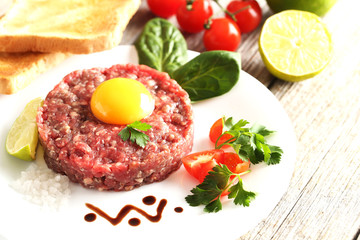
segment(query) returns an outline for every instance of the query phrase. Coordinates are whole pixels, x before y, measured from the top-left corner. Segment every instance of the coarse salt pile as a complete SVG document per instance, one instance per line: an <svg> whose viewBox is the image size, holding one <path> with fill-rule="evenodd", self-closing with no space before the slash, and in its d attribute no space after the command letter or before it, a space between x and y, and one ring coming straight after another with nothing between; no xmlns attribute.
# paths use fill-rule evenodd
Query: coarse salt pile
<svg viewBox="0 0 360 240"><path fill-rule="evenodd" d="M70 196L71 191L70 190L69 180L66 176L58 174L48 169L46 165L33 162L26 170L21 172L21 177L11 184L11 185L15 190L24 195L25 199L33 203L46 207L54 209L58 209L62 206L66 204Z"/></svg>

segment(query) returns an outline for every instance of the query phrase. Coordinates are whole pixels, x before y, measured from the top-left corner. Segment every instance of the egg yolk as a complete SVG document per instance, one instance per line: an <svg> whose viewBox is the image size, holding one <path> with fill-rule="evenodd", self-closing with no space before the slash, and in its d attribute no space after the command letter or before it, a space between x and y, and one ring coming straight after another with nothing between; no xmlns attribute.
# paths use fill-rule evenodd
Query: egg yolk
<svg viewBox="0 0 360 240"><path fill-rule="evenodd" d="M151 114L155 106L155 101L144 85L138 81L132 79L122 78L115 78L103 82L96 88L92 96L90 104L91 109L96 118L104 122L112 124L120 124L125 125L142 119Z"/></svg>

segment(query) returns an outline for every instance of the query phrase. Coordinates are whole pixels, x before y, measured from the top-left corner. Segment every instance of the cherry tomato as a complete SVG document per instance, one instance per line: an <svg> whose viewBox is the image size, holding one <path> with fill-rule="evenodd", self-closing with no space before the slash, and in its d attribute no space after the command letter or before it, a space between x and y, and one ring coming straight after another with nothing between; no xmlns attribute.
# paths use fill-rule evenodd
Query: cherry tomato
<svg viewBox="0 0 360 240"><path fill-rule="evenodd" d="M241 34L239 28L233 20L226 18L217 18L213 19L209 29L206 29L203 37L203 41L206 49L210 51L211 50L220 50L235 51L239 47L241 40Z"/></svg>
<svg viewBox="0 0 360 240"><path fill-rule="evenodd" d="M196 33L201 31L204 29L204 25L208 19L213 14L213 10L211 4L209 0L195 0L192 5L192 9L188 11L187 4L185 3L181 4L176 14L177 21L181 28L183 30L190 33Z"/></svg>
<svg viewBox="0 0 360 240"><path fill-rule="evenodd" d="M219 160L218 164L219 163L226 165L231 172L238 174L244 172L248 170L250 166L250 161L243 161L239 156L239 155L233 152L224 152L223 157Z"/></svg>
<svg viewBox="0 0 360 240"><path fill-rule="evenodd" d="M223 156L219 162L217 163L221 164L219 163L226 165L231 172L238 174L244 172L248 170L250 165L250 161L243 161L236 153L232 152L224 152ZM221 195L221 196L225 196L229 194L229 192L227 188ZM229 181L230 181L236 177L235 175L234 175L230 177Z"/></svg>
<svg viewBox="0 0 360 240"><path fill-rule="evenodd" d="M210 150L199 152L194 153L186 156L182 159L183 164L188 173L194 177L200 181L198 182L203 182L203 181L205 177L211 169L219 163L217 162L222 162L223 160L222 159L224 152L223 150L213 149L215 150Z"/></svg>
<svg viewBox="0 0 360 240"><path fill-rule="evenodd" d="M232 13L236 13L235 18L236 18L236 22L242 33L245 33L253 31L260 24L262 17L262 12L260 7L257 1L255 0L234 0L236 1L231 1L227 6L227 10ZM241 11L240 10L247 7L249 7L248 8ZM230 19L232 18L228 15L226 16ZM235 12L240 11L237 13Z"/></svg>
<svg viewBox="0 0 360 240"><path fill-rule="evenodd" d="M147 0L147 2L148 6L151 11L151 12L160 17L164 18L168 18L175 14L181 4L186 3L186 0L165 0L167 1L161 0Z"/></svg>
<svg viewBox="0 0 360 240"><path fill-rule="evenodd" d="M224 152L223 150L215 149L213 150L209 150L195 153L185 156L182 160L184 166L188 173L197 179L201 183L212 169L212 168L218 164L225 164L229 170L236 174L244 172L248 170L251 162L241 160L239 156L235 153L231 152ZM225 196L229 194L229 190L225 190L220 196ZM231 181L236 175L230 177L229 181Z"/></svg>
<svg viewBox="0 0 360 240"><path fill-rule="evenodd" d="M214 143L216 143L217 139L221 136L221 138L218 140L217 144L220 145L228 140L233 136L229 134L224 134L222 137L223 128L223 123L222 118L221 118L214 122L210 129L209 136L210 140ZM228 147L228 145L224 145L223 147Z"/></svg>

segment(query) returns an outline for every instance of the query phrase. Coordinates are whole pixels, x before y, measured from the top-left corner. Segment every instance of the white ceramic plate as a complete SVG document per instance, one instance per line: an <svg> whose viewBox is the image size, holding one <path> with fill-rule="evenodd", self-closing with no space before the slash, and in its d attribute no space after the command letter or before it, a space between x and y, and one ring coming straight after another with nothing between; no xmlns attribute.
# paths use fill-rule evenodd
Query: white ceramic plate
<svg viewBox="0 0 360 240"><path fill-rule="evenodd" d="M258 165L252 166L252 172L244 177L243 181L246 189L257 193L256 199L247 207L235 206L229 201L223 202L223 210L217 213L203 213L203 207L189 207L184 198L197 183L182 167L163 182L150 184L128 192L102 192L85 189L75 184L71 184L71 196L67 205L57 210L48 210L24 200L23 196L12 189L9 185L19 177L21 171L25 170L30 163L16 159L8 155L2 146L0 155L0 239L63 239L96 239L236 239L251 229L271 212L287 189L291 177L296 156L295 137L292 127L287 115L275 97L260 83L248 74L242 71L238 84L228 93L222 96L194 104L195 136L193 152L212 148L208 138L208 131L214 121L223 116L246 119L252 123L258 122L277 132L269 139L269 143L280 146L284 151L281 163L273 166ZM114 64L138 63L136 51L133 46L120 46L108 51L87 55L73 56L55 68L43 74L27 88L14 95L0 95L1 114L0 145L4 146L7 133L15 119L30 100L40 96L44 97L66 74L74 70L95 67L108 67ZM143 209L152 215L156 215L156 208L161 199L167 199L161 220L155 224L134 211L130 212L119 225L114 226L100 216L93 222L86 222L83 217L92 211L86 207L84 203L90 203L100 208L112 217L116 217L121 208L128 203ZM143 204L142 199L148 195L156 196L156 204L149 206ZM128 224L129 218L137 218L141 220L141 225L134 227ZM183 207L183 213L175 213L174 207ZM196 52L189 52L189 57L196 56ZM38 162L43 157L38 155Z"/></svg>

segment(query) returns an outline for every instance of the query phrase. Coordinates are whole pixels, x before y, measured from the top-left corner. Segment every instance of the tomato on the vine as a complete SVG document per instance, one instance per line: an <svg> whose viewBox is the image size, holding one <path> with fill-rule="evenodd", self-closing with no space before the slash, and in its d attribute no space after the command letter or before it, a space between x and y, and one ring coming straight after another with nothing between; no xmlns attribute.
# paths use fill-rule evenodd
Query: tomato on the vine
<svg viewBox="0 0 360 240"><path fill-rule="evenodd" d="M210 140L214 143L216 143L217 140L217 145L220 145L225 142L232 138L232 135L228 134L223 134L225 135L221 136L223 131L223 122L222 118L219 118L218 120L214 122L214 123L211 127L209 132L209 136ZM224 147L227 146L229 145L224 145Z"/></svg>
<svg viewBox="0 0 360 240"><path fill-rule="evenodd" d="M262 18L262 12L260 7L257 1L255 0L234 0L236 1L232 1L227 5L227 9L230 13L235 14L236 22L242 33L247 33L252 31L257 28L257 27L260 23ZM226 18L227 16L230 20L232 18L227 13Z"/></svg>
<svg viewBox="0 0 360 240"><path fill-rule="evenodd" d="M241 40L241 34L239 28L233 20L226 18L217 18L212 20L210 24L209 29L206 29L203 37L203 41L206 49L210 51L211 50L220 50L235 51L239 47Z"/></svg>
<svg viewBox="0 0 360 240"><path fill-rule="evenodd" d="M147 2L148 6L151 11L151 12L160 17L164 18L168 18L174 15L177 11L181 4L186 3L186 0L165 0L167 1L161 0L147 0Z"/></svg>
<svg viewBox="0 0 360 240"><path fill-rule="evenodd" d="M176 13L176 17L179 25L184 31L191 33L196 33L201 31L204 29L204 25L208 19L208 18L212 16L213 12L213 10L211 4L209 0L195 0L192 4L191 10L188 9L188 4L187 6L186 2L181 4Z"/></svg>

